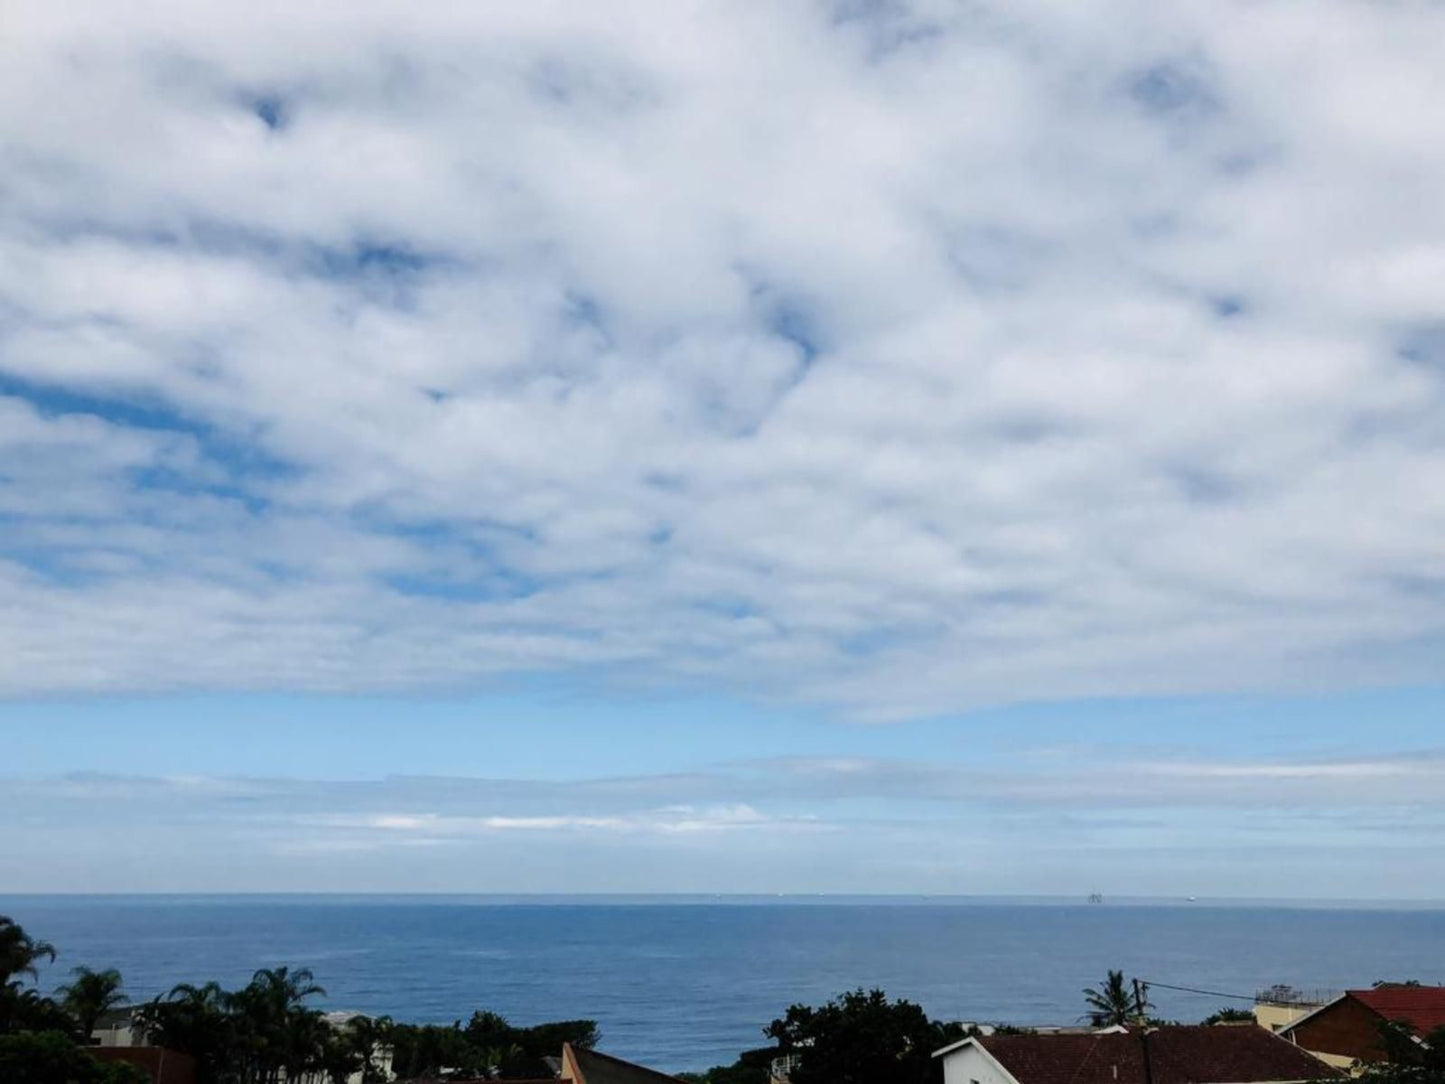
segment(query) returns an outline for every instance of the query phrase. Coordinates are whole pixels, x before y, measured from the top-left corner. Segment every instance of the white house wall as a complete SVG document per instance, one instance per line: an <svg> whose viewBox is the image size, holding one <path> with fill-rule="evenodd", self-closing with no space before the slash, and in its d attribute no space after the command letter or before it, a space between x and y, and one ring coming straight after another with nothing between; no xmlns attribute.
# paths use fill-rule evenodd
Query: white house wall
<svg viewBox="0 0 1445 1084"><path fill-rule="evenodd" d="M943 1056L944 1084L1015 1084L1014 1079L1000 1070L995 1063L974 1046L964 1046Z"/></svg>

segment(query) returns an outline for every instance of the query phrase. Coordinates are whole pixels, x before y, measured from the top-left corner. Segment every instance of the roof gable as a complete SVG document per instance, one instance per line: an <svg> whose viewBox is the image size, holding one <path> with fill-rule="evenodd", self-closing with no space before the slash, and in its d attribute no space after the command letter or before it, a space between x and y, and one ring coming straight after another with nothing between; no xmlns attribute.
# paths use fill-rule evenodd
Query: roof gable
<svg viewBox="0 0 1445 1084"><path fill-rule="evenodd" d="M575 1084L680 1084L677 1078L597 1051L577 1047L567 1044L564 1048L564 1057L575 1071L570 1075Z"/></svg>
<svg viewBox="0 0 1445 1084"><path fill-rule="evenodd" d="M1428 986L1383 985L1368 989L1347 991L1347 995L1361 1002L1385 1019L1405 1022L1419 1035L1423 1036L1440 1027L1445 1027L1445 986Z"/></svg>

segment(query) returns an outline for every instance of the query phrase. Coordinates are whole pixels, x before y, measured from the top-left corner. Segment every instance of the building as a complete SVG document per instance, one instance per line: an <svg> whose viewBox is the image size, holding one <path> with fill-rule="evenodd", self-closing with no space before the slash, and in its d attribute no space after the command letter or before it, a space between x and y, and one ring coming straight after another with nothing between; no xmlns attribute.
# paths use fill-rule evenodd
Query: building
<svg viewBox="0 0 1445 1084"><path fill-rule="evenodd" d="M573 1084L685 1084L677 1078L600 1052L564 1044L561 1057L548 1056L543 1060L556 1071L554 1076L529 1078L493 1078L456 1075L454 1071L442 1070L442 1077L415 1078L398 1084L557 1084L564 1081Z"/></svg>
<svg viewBox="0 0 1445 1084"><path fill-rule="evenodd" d="M1303 991L1284 984L1277 984L1256 993L1253 1013L1257 1023L1261 1026L1277 1032L1340 996L1340 992L1317 990Z"/></svg>
<svg viewBox="0 0 1445 1084"><path fill-rule="evenodd" d="M121 1062L128 1064L141 1071L152 1084L194 1084L196 1077L196 1064L194 1059L187 1055L160 1047L139 1045L92 1047L88 1052L93 1058L106 1064Z"/></svg>
<svg viewBox="0 0 1445 1084"><path fill-rule="evenodd" d="M1438 1028L1445 1027L1445 987L1386 984L1369 989L1346 991L1337 998L1281 1028L1281 1035L1333 1065L1347 1067L1355 1063L1384 1060L1385 1054L1380 1045L1380 1026L1387 1021L1396 1021L1407 1025L1417 1039L1423 1039Z"/></svg>
<svg viewBox="0 0 1445 1084"><path fill-rule="evenodd" d="M131 1006L106 1011L98 1018L90 1037L91 1044L106 1048L124 1048L146 1046L147 1038L143 1032L134 1025L133 1018L136 1008Z"/></svg>
<svg viewBox="0 0 1445 1084"><path fill-rule="evenodd" d="M568 1043L563 1048L559 1079L574 1084L681 1084L678 1078L593 1050L578 1048Z"/></svg>
<svg viewBox="0 0 1445 1084"><path fill-rule="evenodd" d="M1246 1023L1232 1026L1170 1026L1142 1029L1111 1028L1087 1033L1065 1032L974 1036L944 1048L933 1055L943 1061L944 1084L1278 1084L1315 1081L1344 1075L1295 1045L1266 1030Z"/></svg>

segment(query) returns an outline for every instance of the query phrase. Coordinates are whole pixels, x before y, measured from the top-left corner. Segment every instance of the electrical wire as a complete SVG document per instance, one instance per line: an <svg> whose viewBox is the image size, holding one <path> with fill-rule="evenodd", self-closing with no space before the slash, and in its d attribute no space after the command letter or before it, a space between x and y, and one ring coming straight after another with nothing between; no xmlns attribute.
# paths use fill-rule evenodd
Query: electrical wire
<svg viewBox="0 0 1445 1084"><path fill-rule="evenodd" d="M1139 981L1150 987L1156 987L1162 989L1206 995L1216 997L1254 1002L1258 1000L1256 995L1244 995L1169 984L1141 978Z"/></svg>

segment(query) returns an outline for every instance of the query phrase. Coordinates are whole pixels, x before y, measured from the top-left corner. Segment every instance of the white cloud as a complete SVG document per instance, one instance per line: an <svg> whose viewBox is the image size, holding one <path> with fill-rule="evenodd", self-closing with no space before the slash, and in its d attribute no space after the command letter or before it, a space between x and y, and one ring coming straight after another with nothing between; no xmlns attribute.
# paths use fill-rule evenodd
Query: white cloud
<svg viewBox="0 0 1445 1084"><path fill-rule="evenodd" d="M0 856L0 881L14 891L346 891L391 890L494 892L1043 892L1070 895L1101 879L1119 893L1172 894L1183 883L1219 895L1439 898L1445 830L1445 752L1426 750L1345 761L1318 756L1224 761L1154 751L1142 758L1103 749L1029 764L858 758L787 758L723 764L688 774L566 780L391 777L343 782L291 779L158 778L82 775L58 779L0 779L0 832L13 843Z"/></svg>
<svg viewBox="0 0 1445 1084"><path fill-rule="evenodd" d="M13 694L173 689L464 687L500 674L561 671L834 704L861 715L899 716L1023 698L1379 683L1432 676L1445 617L1445 315L1438 289L1445 242L1435 49L1445 14L1429 5L1140 3L833 6L800 1L747 12L721 4L507 5L445 11L385 5L138 4L103 24L64 4L11 5L0 81L0 690Z"/></svg>

